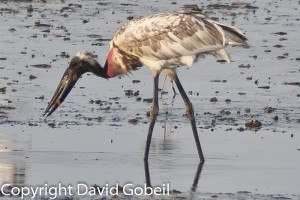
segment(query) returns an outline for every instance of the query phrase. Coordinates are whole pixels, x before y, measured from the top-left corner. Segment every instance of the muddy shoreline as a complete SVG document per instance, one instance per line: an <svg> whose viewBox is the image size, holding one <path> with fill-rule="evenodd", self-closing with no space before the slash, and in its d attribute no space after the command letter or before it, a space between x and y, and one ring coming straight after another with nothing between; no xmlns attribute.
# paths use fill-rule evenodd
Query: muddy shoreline
<svg viewBox="0 0 300 200"><path fill-rule="evenodd" d="M300 146L299 131L300 127L299 78L300 69L299 44L299 5L298 1L278 2L268 1L260 2L240 1L216 3L188 1L183 2L169 1L162 5L152 1L129 2L89 1L79 2L55 1L0 1L0 16L2 20L0 32L0 184L7 182L24 185L34 185L46 182L55 184L59 181L75 184L79 181L100 185L106 182L124 182L132 181L138 184L146 182L142 158L148 123L148 113L151 105L152 79L150 71L146 66L128 76L109 80L102 80L90 74L84 75L64 103L52 116L45 119L42 115L70 59L79 51L87 50L96 54L100 63L104 64L108 50L109 40L118 28L131 19L162 11L179 9L186 4L196 4L211 17L224 23L235 25L245 31L251 45L250 49L227 48L234 62L227 64L210 56L200 60L189 69L183 68L178 69L182 82L195 109L198 130L207 160L200 177L196 192L191 195L190 191L198 163L194 142L180 95L174 96L171 82L167 79L163 87L164 76L160 76L160 114L157 120L150 157L150 170L153 183L170 182L173 189L183 192L169 198L188 198L196 194L196 199L256 198L261 199L278 199L282 198L299 199L299 192Z"/></svg>

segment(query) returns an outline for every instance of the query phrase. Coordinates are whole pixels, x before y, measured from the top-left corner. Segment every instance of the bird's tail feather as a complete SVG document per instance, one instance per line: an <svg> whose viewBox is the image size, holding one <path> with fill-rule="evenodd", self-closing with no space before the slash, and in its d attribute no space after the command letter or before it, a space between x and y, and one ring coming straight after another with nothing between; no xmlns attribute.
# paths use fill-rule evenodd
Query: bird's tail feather
<svg viewBox="0 0 300 200"><path fill-rule="evenodd" d="M226 44L236 46L245 47L243 48L248 48L249 46L247 42L247 38L246 38L244 33L239 29L233 26L230 26L219 23L214 21L218 26L222 28L225 34L225 36Z"/></svg>
<svg viewBox="0 0 300 200"><path fill-rule="evenodd" d="M221 49L216 51L211 53L216 57L218 57L223 59L228 63L232 62L231 61L231 58L230 57L224 49Z"/></svg>
<svg viewBox="0 0 300 200"><path fill-rule="evenodd" d="M248 48L249 46L247 42L247 38L245 36L244 32L237 28L233 26L230 26L222 24L209 18L206 14L202 13L201 9L196 5L185 5L184 7L186 11L187 12L191 13L195 16L200 18L203 20L205 17L205 20L209 21L210 23L215 24L222 28L225 34L225 36L226 44L236 46L245 47L243 48Z"/></svg>

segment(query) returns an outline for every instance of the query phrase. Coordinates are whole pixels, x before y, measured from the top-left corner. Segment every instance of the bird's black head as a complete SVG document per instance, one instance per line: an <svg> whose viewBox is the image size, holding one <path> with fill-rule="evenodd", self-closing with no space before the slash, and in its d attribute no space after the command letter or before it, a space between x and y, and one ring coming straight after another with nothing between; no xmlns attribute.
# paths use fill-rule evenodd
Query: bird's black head
<svg viewBox="0 0 300 200"><path fill-rule="evenodd" d="M101 77L103 73L103 69L91 53L85 52L80 52L76 54L76 55L71 61L62 78L50 102L43 115L47 117L48 116L52 114L57 108L65 99L81 75L87 72L91 72Z"/></svg>
<svg viewBox="0 0 300 200"><path fill-rule="evenodd" d="M75 57L74 56L69 64L68 69L73 70L77 75L78 73L79 77L83 74L87 72L91 72L95 74L100 76L102 67L101 66L95 58L95 57L92 53L86 52L78 52Z"/></svg>

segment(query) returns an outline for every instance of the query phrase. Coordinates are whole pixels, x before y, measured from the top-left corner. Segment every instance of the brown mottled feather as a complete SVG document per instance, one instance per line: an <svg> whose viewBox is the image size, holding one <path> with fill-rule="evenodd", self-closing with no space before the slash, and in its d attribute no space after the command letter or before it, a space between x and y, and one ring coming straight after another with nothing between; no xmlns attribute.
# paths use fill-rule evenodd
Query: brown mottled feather
<svg viewBox="0 0 300 200"><path fill-rule="evenodd" d="M247 39L241 31L234 27L221 24L212 20L197 10L186 10L182 11L178 11L162 13L132 20L119 29L113 38L110 47L116 50L114 55L120 66L125 73L136 68L138 66L145 64L145 60L161 61L165 60L168 65L186 64L181 59L186 56L197 56L192 58L195 60L198 55L205 53L209 53L220 57L230 62L229 56L223 48L227 45L234 45L247 46Z"/></svg>

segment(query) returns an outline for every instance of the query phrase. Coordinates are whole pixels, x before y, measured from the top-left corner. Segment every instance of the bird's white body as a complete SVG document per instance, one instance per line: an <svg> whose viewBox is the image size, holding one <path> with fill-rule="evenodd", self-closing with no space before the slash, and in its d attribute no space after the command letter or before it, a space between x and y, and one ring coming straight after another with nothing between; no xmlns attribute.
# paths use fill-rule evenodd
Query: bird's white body
<svg viewBox="0 0 300 200"><path fill-rule="evenodd" d="M234 27L221 24L210 19L198 11L175 11L171 12L161 13L133 20L129 22L119 29L111 41L110 46L111 49L117 49L114 58L117 63L119 63L121 68L126 72L128 67L126 61L123 57L124 52L130 56L139 58L140 63L146 65L155 71L159 72L164 69L171 69L175 66L182 65L191 66L198 57L202 54L208 53L220 57L230 63L230 57L223 48L228 44L245 45L238 37L236 40L227 37L225 28L238 34L243 38L243 33L238 29Z"/></svg>

